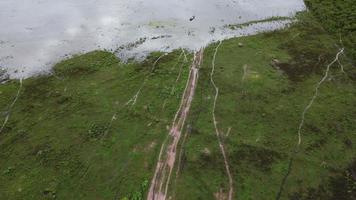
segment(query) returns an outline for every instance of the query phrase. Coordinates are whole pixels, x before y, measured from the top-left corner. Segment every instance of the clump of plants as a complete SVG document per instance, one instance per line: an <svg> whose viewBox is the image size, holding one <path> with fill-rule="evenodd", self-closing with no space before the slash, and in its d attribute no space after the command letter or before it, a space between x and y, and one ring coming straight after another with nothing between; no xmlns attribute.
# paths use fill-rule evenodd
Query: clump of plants
<svg viewBox="0 0 356 200"><path fill-rule="evenodd" d="M108 129L109 128L105 125L104 125L93 123L92 125L91 123L89 130L87 131L87 135L86 135L88 139L92 140L96 140L102 138L105 134Z"/></svg>
<svg viewBox="0 0 356 200"><path fill-rule="evenodd" d="M145 193L148 187L148 182L149 184L148 180L145 180L141 183L140 188L140 189L136 191L129 195L129 197L125 197L121 199L123 200L143 200L145 195Z"/></svg>
<svg viewBox="0 0 356 200"><path fill-rule="evenodd" d="M337 1L333 0L305 0L306 5L310 9L313 14L322 24L325 29L329 32L333 34L337 39L341 39L346 48L346 53L352 58L354 65L356 62L356 12L356 5L354 0L341 0Z"/></svg>

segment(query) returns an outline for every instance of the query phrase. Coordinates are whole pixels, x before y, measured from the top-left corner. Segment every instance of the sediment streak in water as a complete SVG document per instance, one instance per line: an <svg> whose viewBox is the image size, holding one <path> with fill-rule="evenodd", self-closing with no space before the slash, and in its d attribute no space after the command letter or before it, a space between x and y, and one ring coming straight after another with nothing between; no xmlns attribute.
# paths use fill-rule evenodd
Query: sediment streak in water
<svg viewBox="0 0 356 200"><path fill-rule="evenodd" d="M199 68L201 64L203 57L203 48L201 50L195 53L193 62L190 71L188 79L182 98L180 106L175 116L170 130L169 135L166 140L162 144L159 156L154 175L152 179L150 188L148 193L147 200L165 200L167 195L168 189L170 182L171 175L173 170L176 158L177 148L187 116L188 116L193 98L194 96L197 83L199 76ZM164 183L166 185L163 192L163 187Z"/></svg>

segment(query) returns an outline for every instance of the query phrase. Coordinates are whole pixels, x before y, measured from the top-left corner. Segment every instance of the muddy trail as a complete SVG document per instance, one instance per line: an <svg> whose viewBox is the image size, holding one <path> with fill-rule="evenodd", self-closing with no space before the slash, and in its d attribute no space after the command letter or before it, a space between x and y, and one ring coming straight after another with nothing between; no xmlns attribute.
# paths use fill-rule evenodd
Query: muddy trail
<svg viewBox="0 0 356 200"><path fill-rule="evenodd" d="M169 134L163 143L160 151L154 175L152 179L149 191L147 196L147 200L164 200L166 199L172 173L176 159L177 150L178 146L186 120L190 110L191 105L195 92L199 75L199 68L202 62L204 50L202 49L195 53L192 65L190 70L189 75L179 108L173 120L171 128Z"/></svg>

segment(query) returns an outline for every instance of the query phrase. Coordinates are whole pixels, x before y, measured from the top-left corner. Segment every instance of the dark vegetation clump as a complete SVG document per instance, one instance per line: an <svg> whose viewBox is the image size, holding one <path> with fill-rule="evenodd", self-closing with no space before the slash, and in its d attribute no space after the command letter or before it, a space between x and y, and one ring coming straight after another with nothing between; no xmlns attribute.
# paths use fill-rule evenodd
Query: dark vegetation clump
<svg viewBox="0 0 356 200"><path fill-rule="evenodd" d="M241 164L245 162L249 166L254 166L255 168L264 172L266 172L270 171L273 164L275 162L283 158L283 155L275 151L266 148L244 144L243 144L236 150L231 154L230 159L234 166L241 166Z"/></svg>
<svg viewBox="0 0 356 200"><path fill-rule="evenodd" d="M51 79L52 78L43 76L44 77L39 77L32 79L29 80L28 83L27 83L22 95L26 97L26 99L34 101L35 100L40 100L45 97L43 96L51 91L51 88L49 87L51 84Z"/></svg>
<svg viewBox="0 0 356 200"><path fill-rule="evenodd" d="M22 90L21 97L32 103L27 104L27 105L22 107L22 112L27 115L38 112L38 110L43 110L54 109L53 114L57 115L69 114L72 110L70 109L77 104L86 105L86 102L77 98L77 94L66 94L57 88L53 89L56 82L50 77L44 76L40 77L28 79ZM46 101L42 100L46 99Z"/></svg>
<svg viewBox="0 0 356 200"><path fill-rule="evenodd" d="M13 146L13 145L18 143L25 142L29 137L27 132L23 130L16 131L16 132L12 130L13 124L15 123L8 123L6 127L3 129L3 133L0 136L6 136L8 137L1 138L0 149L2 150L0 153L0 157L7 155L10 153ZM7 135L4 133L12 133L8 135Z"/></svg>
<svg viewBox="0 0 356 200"><path fill-rule="evenodd" d="M216 149L215 150L211 150L207 148L206 148L199 152L198 162L195 162L197 168L212 169L218 169L222 171L224 171L223 165L223 161L221 156L221 152Z"/></svg>
<svg viewBox="0 0 356 200"><path fill-rule="evenodd" d="M30 156L34 156L40 165L44 167L51 167L58 170L62 169L66 169L62 172L72 175L74 175L80 171L81 171L84 166L84 165L79 159L77 155L76 156L74 152L75 146L64 149L60 149L58 150L54 148L51 144L40 144L34 148L30 154Z"/></svg>
<svg viewBox="0 0 356 200"><path fill-rule="evenodd" d="M108 126L100 124L98 124L92 123L88 131L86 136L87 136L88 139L95 140L102 138L105 134L108 129Z"/></svg>
<svg viewBox="0 0 356 200"><path fill-rule="evenodd" d="M301 13L297 16L298 20L292 26L285 34L289 34L286 41L282 44L281 48L288 51L292 58L289 62L272 62L273 66L285 72L289 79L296 82L302 81L312 74L321 74L325 68L335 56L337 49L345 48L345 55L342 59L355 65L356 61L356 5L354 0L345 0L341 1L327 0L306 0L306 6L310 9L312 16L308 13ZM348 76L356 81L356 71L355 67L347 68ZM265 35L273 35L271 32Z"/></svg>
<svg viewBox="0 0 356 200"><path fill-rule="evenodd" d="M138 190L133 192L126 197L122 198L122 200L143 200L145 196L146 191L149 185L149 181L148 180L144 180L141 184Z"/></svg>
<svg viewBox="0 0 356 200"><path fill-rule="evenodd" d="M54 67L54 71L55 75L60 77L64 76L68 76L72 77L86 75L86 74L90 74L97 71L101 68L105 67L109 67L119 63L120 62L117 57L113 54L109 52L101 51L94 51L83 55L75 56L72 58L59 63Z"/></svg>
<svg viewBox="0 0 356 200"><path fill-rule="evenodd" d="M135 66L135 72L142 72L149 73L154 72L154 68L153 68L155 61L156 63L156 64L160 62L156 62L158 58L162 55L161 54L160 52L152 52L152 53L148 55L146 59L141 63L139 63L136 65ZM157 66L158 65L154 66L157 67Z"/></svg>
<svg viewBox="0 0 356 200"><path fill-rule="evenodd" d="M345 138L347 139L344 139L344 145L345 143L346 147L351 148L353 147L353 143L352 140L348 139L350 138Z"/></svg>
<svg viewBox="0 0 356 200"><path fill-rule="evenodd" d="M336 53L335 49L338 49L332 45L332 39L322 27L318 21L307 13L300 13L297 17L298 21L294 23L290 29L283 32L279 33L281 38L284 38L284 43L283 41L279 48L286 50L291 57L291 60L287 62L281 62L277 60L272 61L272 66L285 73L292 82L299 82L304 80L313 74L322 74L325 67L331 61L330 59L334 57ZM265 35L274 37L273 33L268 33Z"/></svg>
<svg viewBox="0 0 356 200"><path fill-rule="evenodd" d="M13 122L11 123L12 124L8 123L5 125L0 133L0 137L5 135L7 133L11 132L13 128L12 126ZM5 111L3 116L5 117L8 113L8 111Z"/></svg>
<svg viewBox="0 0 356 200"><path fill-rule="evenodd" d="M290 195L289 200L314 200L318 199L323 200L352 200L356 199L356 159L348 168L341 172L338 172L335 176L331 177L321 185L317 188L309 188L305 191L301 191L297 193Z"/></svg>
<svg viewBox="0 0 356 200"><path fill-rule="evenodd" d="M169 54L164 53L160 52L153 52L141 63L136 66L136 72L144 71L148 73L153 73L150 75L157 73L158 73L159 70L161 65L165 64L163 63L168 63L176 59L177 58L180 51L177 50Z"/></svg>
<svg viewBox="0 0 356 200"><path fill-rule="evenodd" d="M325 29L329 32L333 34L339 40L340 36L342 41L346 48L346 53L352 60L355 65L356 63L356 4L354 0L305 0L307 7L311 10L313 14L322 24Z"/></svg>
<svg viewBox="0 0 356 200"><path fill-rule="evenodd" d="M9 76L6 72L6 70L2 69L0 69L0 84L7 82L9 80Z"/></svg>
<svg viewBox="0 0 356 200"><path fill-rule="evenodd" d="M322 138L317 140L316 140L311 143L306 149L307 152L314 151L312 150L317 150L323 147L326 143L327 142L326 139Z"/></svg>

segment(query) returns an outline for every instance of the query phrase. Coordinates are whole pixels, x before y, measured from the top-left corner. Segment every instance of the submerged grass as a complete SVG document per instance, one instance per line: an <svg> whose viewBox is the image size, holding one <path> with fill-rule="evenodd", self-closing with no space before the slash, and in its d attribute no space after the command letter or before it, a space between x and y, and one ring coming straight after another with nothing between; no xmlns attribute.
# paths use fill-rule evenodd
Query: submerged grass
<svg viewBox="0 0 356 200"><path fill-rule="evenodd" d="M237 24L230 24L223 26L226 28L233 29L231 30L241 29L245 27L250 26L256 24L270 22L280 22L287 21L291 21L295 18L289 17L276 16L274 17L270 17L265 19L259 20L250 21L245 23Z"/></svg>

